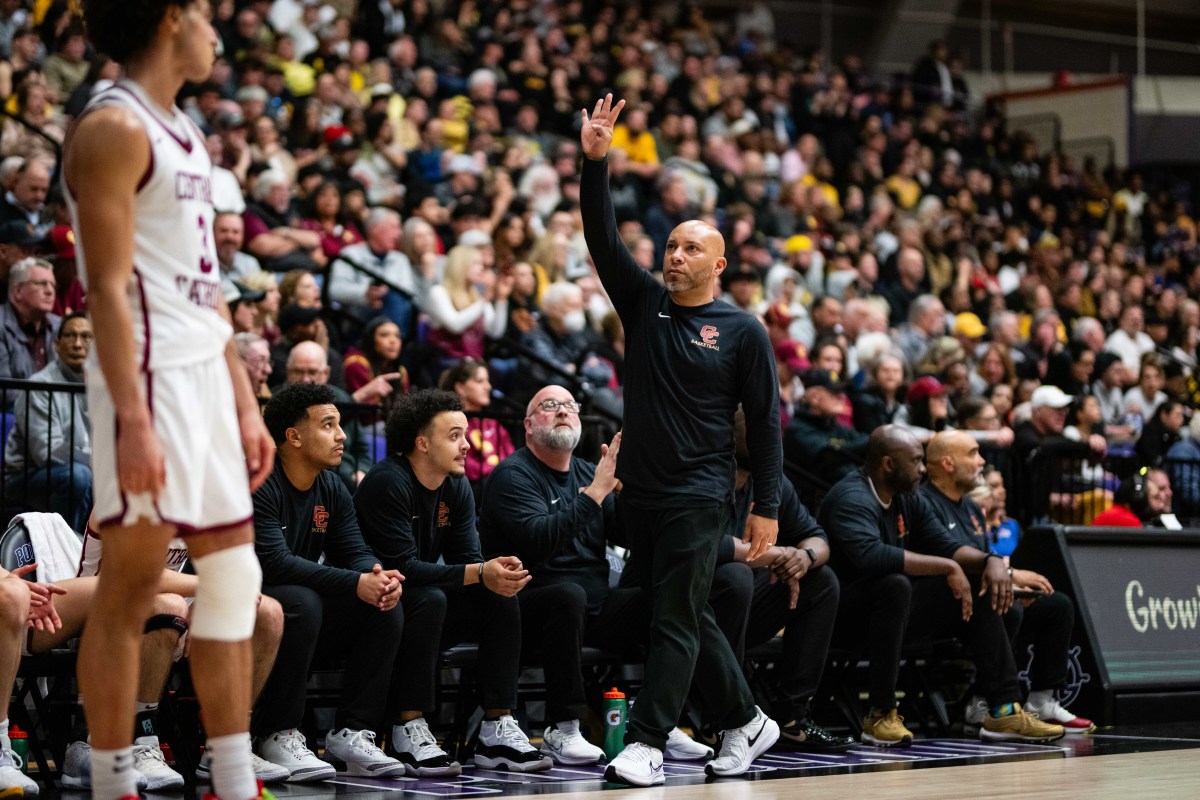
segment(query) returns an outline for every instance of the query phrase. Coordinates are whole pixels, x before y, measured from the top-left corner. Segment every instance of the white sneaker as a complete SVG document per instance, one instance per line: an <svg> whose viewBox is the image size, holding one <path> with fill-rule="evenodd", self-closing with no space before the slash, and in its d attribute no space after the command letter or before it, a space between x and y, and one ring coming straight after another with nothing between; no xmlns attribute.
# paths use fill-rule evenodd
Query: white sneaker
<svg viewBox="0 0 1200 800"><path fill-rule="evenodd" d="M158 744L135 744L133 748L134 769L146 779L145 791L155 792L182 789L185 782L182 775L170 768Z"/></svg>
<svg viewBox="0 0 1200 800"><path fill-rule="evenodd" d="M396 759L390 757L375 745L375 732L367 730L354 731L346 728L336 732L330 731L326 737L325 760L333 764L339 773L361 776L388 777L399 777L405 774L405 765Z"/></svg>
<svg viewBox="0 0 1200 800"><path fill-rule="evenodd" d="M287 768L289 775L287 782L304 782L328 780L336 777L336 771L332 765L318 758L306 745L305 737L295 729L277 732L261 740L258 745L258 754L270 763Z"/></svg>
<svg viewBox="0 0 1200 800"><path fill-rule="evenodd" d="M712 759L714 755L713 748L693 739L676 726L669 732L663 757L668 760L687 761Z"/></svg>
<svg viewBox="0 0 1200 800"><path fill-rule="evenodd" d="M706 765L705 770L707 775L724 777L741 775L746 772L752 762L777 742L780 732L778 724L755 706L755 718L742 727L723 731L720 755Z"/></svg>
<svg viewBox="0 0 1200 800"><path fill-rule="evenodd" d="M964 732L970 735L977 735L985 719L989 713L989 708L985 699L980 696L972 696L968 702L964 710Z"/></svg>
<svg viewBox="0 0 1200 800"><path fill-rule="evenodd" d="M421 777L446 777L461 775L461 765L440 748L425 719L421 717L400 725L393 726L389 744L392 752L403 765L410 776Z"/></svg>
<svg viewBox="0 0 1200 800"><path fill-rule="evenodd" d="M67 746L61 778L64 787L71 788L91 789L91 745L85 741L76 741ZM136 780L139 791L145 790L147 782L145 776L138 772Z"/></svg>
<svg viewBox="0 0 1200 800"><path fill-rule="evenodd" d="M269 762L252 752L251 757L251 765L256 779L265 784L276 783L286 781L290 775L289 770L279 765ZM211 781L211 754L206 749L196 770L196 779L203 781Z"/></svg>
<svg viewBox="0 0 1200 800"><path fill-rule="evenodd" d="M580 723L578 719L558 723L554 726L545 729L540 751L557 763L563 765L596 765L604 756L603 750L590 743L580 732Z"/></svg>
<svg viewBox="0 0 1200 800"><path fill-rule="evenodd" d="M1097 727L1091 720L1077 716L1061 706L1057 699L1051 694L1045 701L1040 703L1035 702L1034 692L1029 695L1030 702L1025 703L1025 710L1035 715L1044 722L1061 725L1066 733L1079 735L1093 733Z"/></svg>
<svg viewBox="0 0 1200 800"><path fill-rule="evenodd" d="M609 762L604 774L606 781L642 787L663 784L665 780L663 769L663 751L640 742L635 742L625 746L617 756Z"/></svg>
<svg viewBox="0 0 1200 800"><path fill-rule="evenodd" d="M20 789L20 796L29 797L38 796L40 789L39 785L20 770L24 765L22 759L11 748L11 740L6 736L0 736L0 796L11 793L13 789Z"/></svg>
<svg viewBox="0 0 1200 800"><path fill-rule="evenodd" d="M553 761L541 755L539 751L530 744L527 737L511 715L505 715L494 721L485 720L482 722L474 762L478 766L490 769L504 768L512 771L523 772L534 772L546 770L553 766Z"/></svg>

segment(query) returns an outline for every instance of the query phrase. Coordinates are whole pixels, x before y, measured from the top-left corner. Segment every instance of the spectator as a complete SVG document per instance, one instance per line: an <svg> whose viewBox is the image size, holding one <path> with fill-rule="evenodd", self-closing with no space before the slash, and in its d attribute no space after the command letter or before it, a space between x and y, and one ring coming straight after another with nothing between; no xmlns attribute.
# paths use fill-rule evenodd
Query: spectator
<svg viewBox="0 0 1200 800"><path fill-rule="evenodd" d="M267 170L259 175L253 191L253 199L244 215L245 227L245 248L267 268L276 272L284 272L292 269L317 270L326 265L327 259L323 252L320 233L302 229L300 215L293 209L291 199L291 186L285 174L275 170Z"/></svg>
<svg viewBox="0 0 1200 800"><path fill-rule="evenodd" d="M50 171L43 162L35 158L26 158L18 169L0 207L0 224L16 221L28 226L28 230L37 238L44 238L55 222L46 211L45 203L50 187Z"/></svg>
<svg viewBox="0 0 1200 800"><path fill-rule="evenodd" d="M460 397L464 410L468 415L467 437L472 447L466 457L465 474L472 485L478 485L494 470L497 465L514 452L514 446L507 429L499 420L484 415L492 403L492 387L486 362L465 358L445 372L438 383L441 390L454 392Z"/></svg>
<svg viewBox="0 0 1200 800"><path fill-rule="evenodd" d="M12 496L21 498L28 507L60 514L75 531L84 532L92 503L92 485L90 430L84 395L60 391L30 391L18 394L13 414L14 424L4 448L5 489ZM91 323L84 314L76 312L66 317L59 328L55 346L57 359L28 378L34 382L84 384L83 365L89 354L93 337Z"/></svg>
<svg viewBox="0 0 1200 800"><path fill-rule="evenodd" d="M972 392L976 394L983 394L991 387L1001 383L1014 386L1017 378L1015 368L1005 345L994 342L984 346L981 353L978 357L975 369L970 373L970 384Z"/></svg>
<svg viewBox="0 0 1200 800"><path fill-rule="evenodd" d="M1016 426L1014 432L1013 456L1015 460L1014 480L1023 500L1029 504L1024 519L1045 520L1049 516L1052 505L1069 503L1073 507L1078 506L1081 494L1092 491L1095 486L1081 483L1071 463L1098 462L1107 454L1107 442L1103 436L1093 433L1085 440L1076 443L1063 436L1068 410L1073 399L1054 386L1044 386L1034 390L1031 402L1031 419Z"/></svg>
<svg viewBox="0 0 1200 800"><path fill-rule="evenodd" d="M932 320L933 296L929 296L917 310L913 308L926 284L924 259L920 251L913 247L906 247L899 251L896 261L896 278L883 286L879 292L888 302L890 309L889 323L894 327L901 326L907 322L910 329L919 325L919 329L926 337L943 334L945 326L945 310L937 300L939 314L936 325ZM900 344L910 363L915 363L924 352L915 352L915 348L924 342L918 337L917 343L908 345Z"/></svg>
<svg viewBox="0 0 1200 800"><path fill-rule="evenodd" d="M280 601L286 620L279 653L253 715L253 733L259 740L259 756L290 771L289 781L316 781L335 777L335 762L345 774L384 777L403 776L406 765L386 755L373 743L386 709L383 702L400 644L404 618L398 606L404 576L394 569L383 569L362 539L350 494L332 470L340 465L345 440L333 391L324 385L304 384L284 387L264 408L265 423L277 445L276 468L254 495L255 548L263 571L263 594ZM307 747L298 729L303 719L309 665L319 652L346 658L346 674L332 729L326 737L326 761L319 760Z"/></svg>
<svg viewBox="0 0 1200 800"><path fill-rule="evenodd" d="M1105 350L1119 355L1129 375L1138 375L1142 356L1155 350L1154 341L1144 331L1144 309L1136 303L1130 303L1121 310L1118 329L1111 333L1106 341Z"/></svg>
<svg viewBox="0 0 1200 800"><path fill-rule="evenodd" d="M469 447L466 419L458 396L447 392L424 390L400 398L387 423L388 457L374 466L354 495L365 539L386 569L397 569L406 577L402 602L406 627L399 643L406 656L398 660L389 701L393 716L392 745L408 768L420 775L457 775L462 768L437 746L423 715L435 708L435 683L441 649L469 637L479 643L478 689L484 716L474 759L477 766L527 772L547 770L553 764L533 747L510 714L517 701L521 616L516 594L531 580L520 559L505 555L485 560L480 553L473 496L463 474Z"/></svg>
<svg viewBox="0 0 1200 800"><path fill-rule="evenodd" d="M13 265L9 275L8 290L8 303L0 309L0 377L24 379L43 369L54 360L56 336L62 318L51 312L55 299L56 282L51 264L39 258L27 258Z"/></svg>
<svg viewBox="0 0 1200 800"><path fill-rule="evenodd" d="M0 222L0 284L7 296L7 285L11 268L16 263L32 255L41 248L44 240L40 239L28 224L19 220L10 220L6 222Z"/></svg>
<svg viewBox="0 0 1200 800"><path fill-rule="evenodd" d="M946 428L949 423L949 407L946 388L938 379L931 376L924 376L914 381L908 386L905 397L905 405L899 409L895 417L895 424L911 432L922 442L928 441L933 434Z"/></svg>
<svg viewBox="0 0 1200 800"><path fill-rule="evenodd" d="M486 338L496 338L502 335L507 325L508 299L513 283L511 275L498 278L494 273L486 269L479 248L458 245L448 253L442 281L429 289L426 312L430 315L431 328L428 338L444 365L467 356L482 361ZM482 294L478 288L481 284L485 288Z"/></svg>
<svg viewBox="0 0 1200 800"><path fill-rule="evenodd" d="M1142 467L1135 473L1122 481L1114 499L1112 507L1099 514L1090 523L1098 527L1165 527L1162 517L1171 513L1173 495L1169 477L1162 469Z"/></svg>
<svg viewBox="0 0 1200 800"><path fill-rule="evenodd" d="M256 334L247 332L236 334L233 339L239 356L247 370L255 396L261 399L269 399L271 395L267 382L272 370L270 354L270 345L264 338Z"/></svg>
<svg viewBox="0 0 1200 800"><path fill-rule="evenodd" d="M1102 352L1097 357L1093 373L1094 378L1090 393L1096 397L1099 403L1104 424L1109 427L1116 426L1124 426L1126 422L1126 409L1124 396L1125 374L1124 364L1119 356L1110 352Z"/></svg>
<svg viewBox="0 0 1200 800"><path fill-rule="evenodd" d="M272 347L272 376L270 380L272 388L285 380L288 358L293 348L300 343L310 341L317 343L333 361L328 365L328 381L339 388L344 387L344 369L341 355L329 347L329 334L318 306L302 306L293 302L282 307L279 313L280 338Z"/></svg>
<svg viewBox="0 0 1200 800"><path fill-rule="evenodd" d="M363 237L352 218L345 210L342 193L337 184L332 181L325 181L318 185L309 198L307 214L299 223L299 228L315 232L320 236L321 248L326 259L332 264L343 249L361 242ZM398 217L395 224L397 237L400 226Z"/></svg>
<svg viewBox="0 0 1200 800"><path fill-rule="evenodd" d="M279 284L280 296L280 316L282 316L282 309L291 303L304 308L322 309L322 292L320 286L311 272L297 269L289 271L284 275Z"/></svg>
<svg viewBox="0 0 1200 800"><path fill-rule="evenodd" d="M1168 452L1181 438L1180 431L1185 423L1184 406L1175 400L1165 399L1157 407L1153 417L1144 427L1135 447L1139 465L1161 467Z"/></svg>
<svg viewBox="0 0 1200 800"><path fill-rule="evenodd" d="M1136 431L1140 430L1153 419L1159 406L1168 399L1163 389L1165 382L1164 371L1160 362L1153 355L1142 359L1137 384L1126 391L1123 400L1127 423L1132 423Z"/></svg>
<svg viewBox="0 0 1200 800"><path fill-rule="evenodd" d="M903 357L896 351L889 351L879 356L870 372L867 390L852 394L851 398L854 404L854 418L856 430L864 434L869 434L879 426L892 423L897 413L903 404L902 399L905 374Z"/></svg>
<svg viewBox="0 0 1200 800"><path fill-rule="evenodd" d="M616 388L616 378L612 364L597 357L594 352L594 333L589 331L583 303L583 293L579 286L562 280L548 286L541 300L542 315L538 325L523 336L522 343L531 353L558 368L558 373L530 358L521 368L522 385L528 387L545 384L550 380L568 380L567 376L577 375L597 388Z"/></svg>
<svg viewBox="0 0 1200 800"><path fill-rule="evenodd" d="M48 86L56 97L64 100L70 97L76 87L82 83L88 75L90 64L85 58L87 47L86 33L79 23L72 23L58 36L56 51L44 61L43 72Z"/></svg>
<svg viewBox="0 0 1200 800"><path fill-rule="evenodd" d="M945 310L942 302L932 295L921 295L905 306L907 321L900 325L894 341L903 353L908 364L914 366L920 362L935 339L943 335L945 328ZM892 321L896 325L896 306L892 305Z"/></svg>
<svg viewBox="0 0 1200 800"><path fill-rule="evenodd" d="M263 270L258 260L241 249L244 242L244 222L240 214L228 211L220 211L214 218L214 240L221 277L223 291L228 294L230 290L232 281L243 281Z"/></svg>
<svg viewBox="0 0 1200 800"><path fill-rule="evenodd" d="M984 467L983 476L985 483L984 488L989 492L990 502L987 509L986 530L989 552L1008 560L1019 543L1021 532L1019 523L1007 516L1007 493L1003 474L992 465Z"/></svg>
<svg viewBox="0 0 1200 800"><path fill-rule="evenodd" d="M253 331L264 338L270 343L278 341L281 336L278 325L278 320L280 309L281 294L275 273L260 271L244 279L242 283L251 290L263 293L263 299L259 301L256 308L257 312L256 320Z"/></svg>
<svg viewBox="0 0 1200 800"><path fill-rule="evenodd" d="M16 119L4 119L0 132L5 142L5 152L9 155L22 157L29 161L38 161L47 168L56 162L58 150L56 146L63 144L64 132L58 121L50 92L40 75L33 75L26 78L16 89ZM47 228L54 223L51 219L42 222Z"/></svg>
<svg viewBox="0 0 1200 800"><path fill-rule="evenodd" d="M408 371L400 362L403 343L399 327L387 317L376 317L364 327L359 347L352 347L347 350L344 360L346 388L353 395L356 402L380 405L385 419L390 404L389 397L395 392L407 394L410 387Z"/></svg>
<svg viewBox="0 0 1200 800"><path fill-rule="evenodd" d="M230 290L225 293L225 300L229 307L234 333L255 332L262 329L262 320L258 305L266 297L265 292L254 290L240 281L232 281Z"/></svg>
<svg viewBox="0 0 1200 800"><path fill-rule="evenodd" d="M867 436L836 422L843 409L846 387L839 379L838 373L815 367L802 375L805 391L795 417L787 427L784 437L784 452L788 460L826 479L840 479L861 464L866 448Z"/></svg>
<svg viewBox="0 0 1200 800"><path fill-rule="evenodd" d="M345 247L341 252L341 259L335 259L331 265L328 290L331 298L360 317L381 313L397 324L404 339L415 338L417 316L425 289L424 281L415 273L407 255L399 249L402 232L400 215L388 208L375 208L368 215L366 226L367 237L365 241Z"/></svg>
<svg viewBox="0 0 1200 800"><path fill-rule="evenodd" d="M1169 475L1170 483L1180 498L1184 516L1190 519L1200 515L1200 413L1193 413L1189 423L1187 435L1171 446L1168 451L1165 467Z"/></svg>

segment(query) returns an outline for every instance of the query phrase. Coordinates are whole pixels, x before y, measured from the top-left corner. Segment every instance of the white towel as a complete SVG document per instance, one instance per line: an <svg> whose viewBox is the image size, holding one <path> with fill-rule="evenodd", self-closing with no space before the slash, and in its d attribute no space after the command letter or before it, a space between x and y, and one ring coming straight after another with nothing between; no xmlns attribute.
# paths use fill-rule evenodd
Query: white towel
<svg viewBox="0 0 1200 800"><path fill-rule="evenodd" d="M82 552L82 540L58 513L26 512L15 517L10 526L20 520L27 530L38 567L34 575L35 580L46 584L76 576Z"/></svg>

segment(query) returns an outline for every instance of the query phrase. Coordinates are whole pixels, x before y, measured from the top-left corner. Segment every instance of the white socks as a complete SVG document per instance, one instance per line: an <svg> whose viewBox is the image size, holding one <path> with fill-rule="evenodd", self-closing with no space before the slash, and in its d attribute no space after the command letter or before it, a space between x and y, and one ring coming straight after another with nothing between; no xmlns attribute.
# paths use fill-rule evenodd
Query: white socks
<svg viewBox="0 0 1200 800"><path fill-rule="evenodd" d="M210 736L207 740L207 750L211 755L211 774L213 793L222 800L250 800L258 797L259 791L251 760L251 742L249 732L215 737Z"/></svg>
<svg viewBox="0 0 1200 800"><path fill-rule="evenodd" d="M133 767L132 746L115 750L107 750L93 749L91 753L92 795L95 800L118 800L129 795L138 796L137 774Z"/></svg>

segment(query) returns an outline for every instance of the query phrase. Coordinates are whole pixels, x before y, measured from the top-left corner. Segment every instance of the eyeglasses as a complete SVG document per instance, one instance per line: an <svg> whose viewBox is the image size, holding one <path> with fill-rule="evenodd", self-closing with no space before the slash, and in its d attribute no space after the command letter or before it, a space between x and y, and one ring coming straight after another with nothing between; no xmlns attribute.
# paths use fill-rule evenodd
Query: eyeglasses
<svg viewBox="0 0 1200 800"><path fill-rule="evenodd" d="M578 414L581 408L579 403L572 401L561 401L553 399L546 399L538 404L537 408L544 412L555 413L561 408L567 412Z"/></svg>
<svg viewBox="0 0 1200 800"><path fill-rule="evenodd" d="M47 289L52 291L56 289L56 282L52 280L27 280L21 285L32 285L40 289L47 290Z"/></svg>

